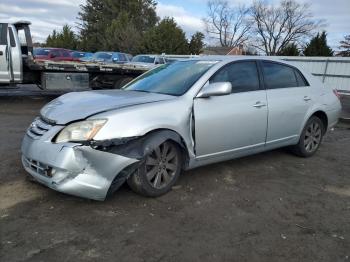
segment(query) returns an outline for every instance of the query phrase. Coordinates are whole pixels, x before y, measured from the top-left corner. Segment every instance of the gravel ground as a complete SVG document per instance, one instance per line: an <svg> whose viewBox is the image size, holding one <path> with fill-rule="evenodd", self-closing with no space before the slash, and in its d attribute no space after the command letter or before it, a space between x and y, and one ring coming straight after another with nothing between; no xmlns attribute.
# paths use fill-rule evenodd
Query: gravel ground
<svg viewBox="0 0 350 262"><path fill-rule="evenodd" d="M50 97L1 97L0 102L0 156L0 261L193 261L350 261L350 126L345 123L341 124L325 138L323 145L314 157L307 159L299 158L282 149L200 168L183 173L173 191L157 199L144 198L135 194L125 185L115 195L104 202L97 202L64 195L26 180L20 161L20 143L26 129L43 104L49 101Z"/></svg>

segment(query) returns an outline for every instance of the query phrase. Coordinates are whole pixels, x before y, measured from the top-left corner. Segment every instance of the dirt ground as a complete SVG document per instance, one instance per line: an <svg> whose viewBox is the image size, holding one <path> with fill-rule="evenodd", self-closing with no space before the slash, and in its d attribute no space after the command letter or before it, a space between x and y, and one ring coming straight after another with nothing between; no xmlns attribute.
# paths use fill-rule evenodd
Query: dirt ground
<svg viewBox="0 0 350 262"><path fill-rule="evenodd" d="M350 261L350 125L342 124L326 137L318 153L310 159L298 158L283 149L199 168L183 174L174 190L166 195L155 199L146 198L136 195L125 185L115 195L104 202L91 201L62 194L26 180L20 161L20 144L26 128L37 114L39 110L50 98L20 97L2 97L0 101L0 156L0 261L146 261L306 261Z"/></svg>

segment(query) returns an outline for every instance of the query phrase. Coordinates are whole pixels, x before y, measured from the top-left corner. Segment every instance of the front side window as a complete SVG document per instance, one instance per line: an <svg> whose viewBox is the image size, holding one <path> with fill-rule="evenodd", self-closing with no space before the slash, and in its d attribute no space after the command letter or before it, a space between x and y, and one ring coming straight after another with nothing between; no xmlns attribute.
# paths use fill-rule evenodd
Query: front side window
<svg viewBox="0 0 350 262"><path fill-rule="evenodd" d="M268 89L286 88L293 87L298 87L298 85L296 77L293 68L288 66L276 63L266 62L262 62L262 66L264 75L265 83Z"/></svg>
<svg viewBox="0 0 350 262"><path fill-rule="evenodd" d="M235 62L231 64L225 66L221 69L210 79L209 83L224 82L230 82L232 85L232 93L235 93L259 90L259 77L256 62L252 61L246 61L242 62Z"/></svg>
<svg viewBox="0 0 350 262"><path fill-rule="evenodd" d="M181 61L170 64L162 65L142 75L124 87L125 90L166 94L171 95L178 96L182 95L187 92L198 79L214 65L218 62L216 61L206 61L190 60L188 61Z"/></svg>

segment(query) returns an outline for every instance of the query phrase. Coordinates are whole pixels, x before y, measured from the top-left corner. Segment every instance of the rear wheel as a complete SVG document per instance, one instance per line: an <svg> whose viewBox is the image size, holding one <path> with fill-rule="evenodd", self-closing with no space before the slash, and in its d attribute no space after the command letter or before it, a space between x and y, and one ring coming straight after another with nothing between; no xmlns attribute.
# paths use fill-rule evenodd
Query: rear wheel
<svg viewBox="0 0 350 262"><path fill-rule="evenodd" d="M318 117L314 116L312 116L308 121L305 126L300 137L299 143L292 148L294 152L295 153L299 156L305 157L309 157L315 154L319 147L322 141L323 135L325 132L325 128L323 123Z"/></svg>
<svg viewBox="0 0 350 262"><path fill-rule="evenodd" d="M172 186L176 183L181 171L182 161L180 149L176 144L170 141L166 141L154 150L142 160L144 161L139 168L128 178L127 182L134 191L145 196L156 197L164 194L171 190Z"/></svg>

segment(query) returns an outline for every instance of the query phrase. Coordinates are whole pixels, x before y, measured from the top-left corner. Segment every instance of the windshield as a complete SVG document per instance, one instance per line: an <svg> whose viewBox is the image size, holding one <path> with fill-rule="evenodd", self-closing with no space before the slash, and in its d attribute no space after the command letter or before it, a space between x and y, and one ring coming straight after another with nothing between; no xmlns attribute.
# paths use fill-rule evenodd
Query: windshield
<svg viewBox="0 0 350 262"><path fill-rule="evenodd" d="M132 62L136 62L149 63L154 63L155 57L153 56L139 55L137 56L136 56L132 58Z"/></svg>
<svg viewBox="0 0 350 262"><path fill-rule="evenodd" d="M111 59L112 55L112 53L99 52L94 54L94 59L107 59L105 60Z"/></svg>
<svg viewBox="0 0 350 262"><path fill-rule="evenodd" d="M36 49L34 49L33 52L34 55L43 55L47 56L50 51L50 49L46 49L38 48Z"/></svg>
<svg viewBox="0 0 350 262"><path fill-rule="evenodd" d="M171 95L178 96L182 95L187 92L196 81L209 69L218 62L216 61L204 61L190 60L188 61L181 61L170 64L166 64L158 67L144 74L137 78L129 84L124 87L125 90L130 90L156 93L167 94Z"/></svg>

